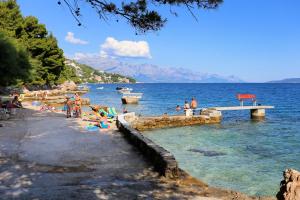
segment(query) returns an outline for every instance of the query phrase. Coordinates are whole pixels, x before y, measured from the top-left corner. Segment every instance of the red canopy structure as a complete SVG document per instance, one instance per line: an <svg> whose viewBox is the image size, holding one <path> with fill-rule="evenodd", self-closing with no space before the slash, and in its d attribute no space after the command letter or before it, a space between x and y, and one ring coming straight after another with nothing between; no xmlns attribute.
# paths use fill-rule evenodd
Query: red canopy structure
<svg viewBox="0 0 300 200"><path fill-rule="evenodd" d="M237 98L240 102L240 105L243 106L243 100L251 99L253 102L253 106L256 106L256 95L252 94L237 94Z"/></svg>
<svg viewBox="0 0 300 200"><path fill-rule="evenodd" d="M256 99L256 95L252 94L237 94L237 99L239 100L248 99L252 99L252 100Z"/></svg>

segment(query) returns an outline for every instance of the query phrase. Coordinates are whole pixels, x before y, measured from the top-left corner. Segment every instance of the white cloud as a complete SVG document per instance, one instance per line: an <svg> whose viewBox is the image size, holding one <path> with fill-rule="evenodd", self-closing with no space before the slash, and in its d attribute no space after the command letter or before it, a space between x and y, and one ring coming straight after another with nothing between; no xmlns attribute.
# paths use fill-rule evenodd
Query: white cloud
<svg viewBox="0 0 300 200"><path fill-rule="evenodd" d="M68 32L65 38L66 41L73 44L77 44L84 45L88 44L88 42L74 37L74 33L70 32Z"/></svg>
<svg viewBox="0 0 300 200"><path fill-rule="evenodd" d="M151 58L150 49L148 43L145 41L127 41L129 40L119 41L117 40L112 37L107 37L105 41L101 46L100 55L102 57L122 57L143 58Z"/></svg>

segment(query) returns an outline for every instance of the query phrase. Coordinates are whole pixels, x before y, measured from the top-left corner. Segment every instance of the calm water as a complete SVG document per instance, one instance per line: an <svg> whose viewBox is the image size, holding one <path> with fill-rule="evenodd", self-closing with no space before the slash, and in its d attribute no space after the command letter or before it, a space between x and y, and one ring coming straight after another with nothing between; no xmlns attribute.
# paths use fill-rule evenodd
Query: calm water
<svg viewBox="0 0 300 200"><path fill-rule="evenodd" d="M231 106L239 104L235 97L237 93L253 93L257 95L258 103L275 106L275 109L267 110L266 119L260 123L249 120L249 111L233 111L223 112L224 119L221 124L165 129L145 132L147 136L174 154L181 168L211 185L237 190L252 195L275 195L279 188L279 184L282 177L282 171L286 168L294 168L300 171L300 84L136 84L127 86L132 88L137 92L143 92L144 96L138 105L127 106L126 109L144 115L159 115L165 113L172 114L176 113L175 108L177 104L182 105L185 99L189 100L192 96L196 97L201 107L220 106ZM97 90L98 85L91 85L91 91L88 95L93 103L115 106L119 110L123 109L119 95L114 89L119 85L104 85L104 90Z"/></svg>

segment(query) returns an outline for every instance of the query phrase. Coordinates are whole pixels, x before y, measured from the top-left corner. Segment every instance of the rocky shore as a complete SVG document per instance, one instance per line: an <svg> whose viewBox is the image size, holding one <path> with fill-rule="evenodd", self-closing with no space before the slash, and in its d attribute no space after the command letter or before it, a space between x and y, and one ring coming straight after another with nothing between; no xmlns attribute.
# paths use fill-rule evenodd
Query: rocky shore
<svg viewBox="0 0 300 200"><path fill-rule="evenodd" d="M300 172L297 171L293 169L288 169L283 172L283 175L284 179L281 183L281 186L280 190L277 195L277 198L280 200L299 200L300 198Z"/></svg>
<svg viewBox="0 0 300 200"><path fill-rule="evenodd" d="M25 88L23 89L22 94L23 92L22 99L24 101L41 101L44 103L53 105L62 104L63 104L66 98L66 95L74 94L76 93L80 95L82 95L88 92L89 90L88 88L84 87L78 87L74 82L70 81L66 81L66 82L58 86L54 89L48 90L38 90L30 91ZM82 98L82 105L89 105L91 101L87 98Z"/></svg>

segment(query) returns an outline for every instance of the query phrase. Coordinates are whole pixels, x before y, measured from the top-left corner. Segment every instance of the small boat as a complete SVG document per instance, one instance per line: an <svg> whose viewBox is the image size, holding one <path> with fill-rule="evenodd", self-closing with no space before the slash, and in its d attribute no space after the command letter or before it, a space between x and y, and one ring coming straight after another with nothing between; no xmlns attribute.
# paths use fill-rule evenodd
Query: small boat
<svg viewBox="0 0 300 200"><path fill-rule="evenodd" d="M100 90L104 89L104 87L97 87L96 89Z"/></svg>
<svg viewBox="0 0 300 200"><path fill-rule="evenodd" d="M123 93L123 95L121 99L123 104L137 104L142 97L143 93Z"/></svg>
<svg viewBox="0 0 300 200"><path fill-rule="evenodd" d="M89 86L85 85L78 85L77 88L77 90L82 91L89 91L90 87L89 89Z"/></svg>
<svg viewBox="0 0 300 200"><path fill-rule="evenodd" d="M118 92L122 94L127 94L131 93L131 91L125 90L119 90Z"/></svg>
<svg viewBox="0 0 300 200"><path fill-rule="evenodd" d="M116 90L121 93L127 93L132 91L132 88L124 87L117 87Z"/></svg>

